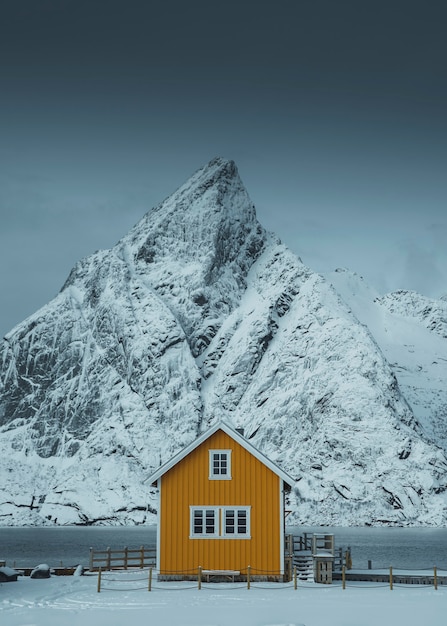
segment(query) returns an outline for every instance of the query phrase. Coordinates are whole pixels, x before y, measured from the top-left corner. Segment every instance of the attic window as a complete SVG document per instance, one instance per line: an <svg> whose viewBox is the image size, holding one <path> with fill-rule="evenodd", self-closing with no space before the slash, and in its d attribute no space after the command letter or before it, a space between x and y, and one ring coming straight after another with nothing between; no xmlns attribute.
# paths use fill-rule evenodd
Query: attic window
<svg viewBox="0 0 447 626"><path fill-rule="evenodd" d="M209 480L231 480L231 450L209 450Z"/></svg>

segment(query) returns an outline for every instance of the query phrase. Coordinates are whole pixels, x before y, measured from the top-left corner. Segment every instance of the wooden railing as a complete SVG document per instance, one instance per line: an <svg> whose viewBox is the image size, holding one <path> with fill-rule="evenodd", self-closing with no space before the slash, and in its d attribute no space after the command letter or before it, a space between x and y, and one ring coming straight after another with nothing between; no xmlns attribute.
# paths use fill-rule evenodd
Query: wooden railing
<svg viewBox="0 0 447 626"><path fill-rule="evenodd" d="M154 547L148 548L141 546L140 548L130 549L126 547L119 550L113 550L109 547L104 550L99 550L90 548L89 571L96 571L100 569L106 570L136 568L155 567L156 559L156 550Z"/></svg>
<svg viewBox="0 0 447 626"><path fill-rule="evenodd" d="M288 557L293 556L295 560L296 555L305 552L313 553L315 547L313 539L313 534L305 533L303 535L299 536L286 535L285 542L285 550L286 562ZM333 550L334 564L334 571L341 571L344 565L348 571L352 567L351 554L351 548L348 546L347 548L335 547L332 542L331 546L325 545L320 546Z"/></svg>
<svg viewBox="0 0 447 626"><path fill-rule="evenodd" d="M311 550L312 546L312 538L313 534L305 533L303 535L297 536L293 536L294 552L299 551L304 551Z"/></svg>
<svg viewBox="0 0 447 626"><path fill-rule="evenodd" d="M315 555L324 554L329 556L334 555L334 534L320 534L314 533L312 539L312 554Z"/></svg>

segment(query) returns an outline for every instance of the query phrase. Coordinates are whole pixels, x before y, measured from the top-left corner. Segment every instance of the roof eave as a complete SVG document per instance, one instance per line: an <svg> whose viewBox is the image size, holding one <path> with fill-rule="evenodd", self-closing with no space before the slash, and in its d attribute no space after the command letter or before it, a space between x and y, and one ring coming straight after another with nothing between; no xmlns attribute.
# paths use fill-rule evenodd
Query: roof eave
<svg viewBox="0 0 447 626"><path fill-rule="evenodd" d="M153 486L157 486L157 481L167 472L197 447L219 430L223 431L227 434L281 478L290 488L296 481L255 447L244 437L223 421L217 423L176 454L168 461L161 466L143 482L148 482Z"/></svg>

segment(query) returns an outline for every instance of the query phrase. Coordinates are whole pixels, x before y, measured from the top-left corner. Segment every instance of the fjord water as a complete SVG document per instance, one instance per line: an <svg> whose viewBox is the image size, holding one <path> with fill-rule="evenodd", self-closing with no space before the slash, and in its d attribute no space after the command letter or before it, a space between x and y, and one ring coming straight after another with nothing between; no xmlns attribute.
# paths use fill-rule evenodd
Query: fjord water
<svg viewBox="0 0 447 626"><path fill-rule="evenodd" d="M443 569L447 569L447 529L422 527L416 528L384 527L338 527L334 528L301 527L290 529L294 534L313 533L329 533L334 534L336 547L351 548L353 569L367 569L369 560L373 569L380 569L392 566L399 569L430 569L434 566Z"/></svg>
<svg viewBox="0 0 447 626"><path fill-rule="evenodd" d="M108 527L81 527L65 526L61 527L0 527L0 560L6 560L8 565L18 567L32 566L42 563L48 563L51 567L81 565L88 566L90 547L100 550L109 547L113 549L148 547L156 547L156 526ZM429 569L435 565L442 569L447 569L447 528L401 528L341 527L333 528L311 527L288 527L287 532L296 535L307 533L327 533L334 534L336 547L340 547L344 550L349 546L352 552L353 568L366 569L370 560L374 569L392 567L402 569Z"/></svg>
<svg viewBox="0 0 447 626"><path fill-rule="evenodd" d="M0 560L6 560L7 565L19 567L32 566L42 563L46 563L52 567L65 566L71 566L81 564L87 567L89 563L89 552L91 547L98 550L103 550L109 547L113 549L148 547L155 547L156 541L156 526L108 527L93 527L64 526L60 527L6 527L0 528Z"/></svg>

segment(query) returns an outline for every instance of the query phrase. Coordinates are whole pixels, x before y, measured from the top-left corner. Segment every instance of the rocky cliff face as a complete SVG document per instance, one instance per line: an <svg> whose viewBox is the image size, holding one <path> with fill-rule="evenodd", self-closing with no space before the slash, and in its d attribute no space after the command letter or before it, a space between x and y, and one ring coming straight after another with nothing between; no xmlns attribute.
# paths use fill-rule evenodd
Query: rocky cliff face
<svg viewBox="0 0 447 626"><path fill-rule="evenodd" d="M153 523L155 496L143 481L148 474L217 419L244 426L250 440L298 480L290 496L291 521L315 524L404 523L442 524L446 522L446 391L433 384L433 375L446 381L445 301L422 303L421 296L398 293L381 298L359 285L354 275L341 272L325 278L313 272L257 222L255 211L233 163L218 158L199 171L174 194L150 212L111 250L101 251L76 264L57 298L8 333L0 347L0 468L1 472L0 523ZM413 351L401 349L415 327L418 331ZM411 328L406 335L395 336L402 327L402 315ZM393 341L384 341L392 329ZM411 385L403 372L411 372Z"/></svg>

